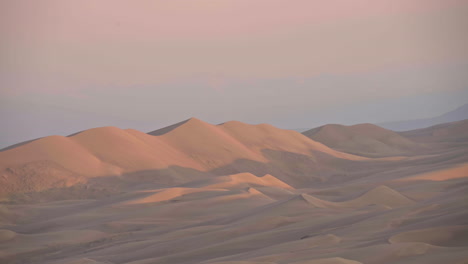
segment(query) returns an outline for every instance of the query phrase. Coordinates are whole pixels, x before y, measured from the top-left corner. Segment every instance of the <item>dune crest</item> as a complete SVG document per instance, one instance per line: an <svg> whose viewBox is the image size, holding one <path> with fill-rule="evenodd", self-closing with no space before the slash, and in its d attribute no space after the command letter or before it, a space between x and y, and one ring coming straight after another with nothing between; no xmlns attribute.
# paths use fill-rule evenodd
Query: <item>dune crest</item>
<svg viewBox="0 0 468 264"><path fill-rule="evenodd" d="M266 195L260 191L254 188L250 187L247 190L247 191L249 194L264 198L265 199L272 200L272 201L274 200L270 197Z"/></svg>
<svg viewBox="0 0 468 264"><path fill-rule="evenodd" d="M271 175L267 174L261 177L256 176L250 173L241 173L225 176L220 176L213 179L208 180L205 184L206 184L205 188L237 188L249 186L270 187L276 187L286 189L293 190L294 188L282 181Z"/></svg>
<svg viewBox="0 0 468 264"><path fill-rule="evenodd" d="M464 163L451 168L424 173L417 175L399 179L395 181L414 181L421 180L440 181L444 181L461 178L468 177L468 163Z"/></svg>
<svg viewBox="0 0 468 264"><path fill-rule="evenodd" d="M340 204L350 206L365 206L374 204L378 205L387 206L391 208L410 205L415 202L396 191L384 185L381 185L367 192L361 196L355 199L349 201L338 203Z"/></svg>
<svg viewBox="0 0 468 264"><path fill-rule="evenodd" d="M161 190L144 198L138 199L124 203L127 204L141 204L154 203L166 201L169 201L178 197L184 196L184 195L202 192L213 191L211 192L228 191L226 190L219 189L215 190L215 189L211 190L207 190L200 188L186 188L177 187L173 188L169 188Z"/></svg>
<svg viewBox="0 0 468 264"><path fill-rule="evenodd" d="M307 194L302 194L298 196L311 205L315 207L322 208L335 208L358 207L362 207L370 205L377 205L382 206L388 208L392 208L411 205L415 202L396 191L386 186L382 185L370 190L358 197L354 199L338 202L326 201Z"/></svg>

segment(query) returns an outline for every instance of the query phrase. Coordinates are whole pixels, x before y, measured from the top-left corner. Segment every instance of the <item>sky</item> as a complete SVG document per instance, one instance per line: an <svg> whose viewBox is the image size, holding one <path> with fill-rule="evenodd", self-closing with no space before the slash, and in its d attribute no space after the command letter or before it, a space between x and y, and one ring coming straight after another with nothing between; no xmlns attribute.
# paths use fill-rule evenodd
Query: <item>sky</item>
<svg viewBox="0 0 468 264"><path fill-rule="evenodd" d="M0 148L22 141L54 134L65 135L90 128L109 125L125 128L135 128L146 132L193 117L213 123L235 120L251 123L269 123L282 128L310 128L328 123L352 124L366 122L378 123L436 116L468 103L468 0L175 0L40 0L0 0Z"/></svg>

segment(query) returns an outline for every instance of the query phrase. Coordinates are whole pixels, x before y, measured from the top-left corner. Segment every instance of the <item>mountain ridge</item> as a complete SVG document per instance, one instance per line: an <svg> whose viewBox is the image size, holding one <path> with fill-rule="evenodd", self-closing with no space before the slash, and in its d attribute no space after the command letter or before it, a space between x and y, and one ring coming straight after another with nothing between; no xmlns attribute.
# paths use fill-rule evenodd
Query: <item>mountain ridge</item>
<svg viewBox="0 0 468 264"><path fill-rule="evenodd" d="M397 121L380 123L376 124L385 128L396 131L406 131L424 128L444 123L454 122L463 120L468 118L468 103L460 106L453 110L440 115L435 117L418 119Z"/></svg>

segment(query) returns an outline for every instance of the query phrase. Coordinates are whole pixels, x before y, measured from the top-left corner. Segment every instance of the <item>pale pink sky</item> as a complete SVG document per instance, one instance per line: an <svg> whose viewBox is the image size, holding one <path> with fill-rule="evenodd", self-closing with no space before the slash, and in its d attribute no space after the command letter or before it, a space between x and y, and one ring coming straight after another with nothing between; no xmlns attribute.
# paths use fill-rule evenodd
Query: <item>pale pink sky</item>
<svg viewBox="0 0 468 264"><path fill-rule="evenodd" d="M93 113L104 116L117 116L127 120L155 122L155 126L179 121L186 117L197 116L214 122L235 119L256 122L270 121L282 125L275 117L280 114L292 116L381 100L404 98L420 95L459 93L468 90L467 66L468 62L468 0L153 0L75 0L1 0L0 5L0 34L1 38L0 89L3 112L53 111L50 107L64 109L81 117ZM14 134L18 122L3 114L1 120L10 123ZM413 108L415 117L432 114L427 107L422 110ZM447 102L432 111L448 110L452 103ZM308 126L304 122L315 123L301 118L295 126ZM26 113L21 129L29 119ZM400 119L396 114L386 119ZM82 121L83 128L92 124Z"/></svg>

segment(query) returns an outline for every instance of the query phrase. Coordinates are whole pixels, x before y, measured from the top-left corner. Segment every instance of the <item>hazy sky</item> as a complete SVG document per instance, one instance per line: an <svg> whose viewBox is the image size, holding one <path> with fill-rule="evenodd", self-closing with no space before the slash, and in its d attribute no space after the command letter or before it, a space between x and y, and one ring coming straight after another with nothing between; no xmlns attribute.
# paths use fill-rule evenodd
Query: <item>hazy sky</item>
<svg viewBox="0 0 468 264"><path fill-rule="evenodd" d="M267 123L286 128L312 127L326 123L380 122L434 116L453 109L468 101L468 0L171 0L75 0L0 0L0 116L1 122L0 147L25 140L52 134L68 134L91 127L111 125L148 131L195 116L209 122L216 123L234 119L250 123Z"/></svg>

